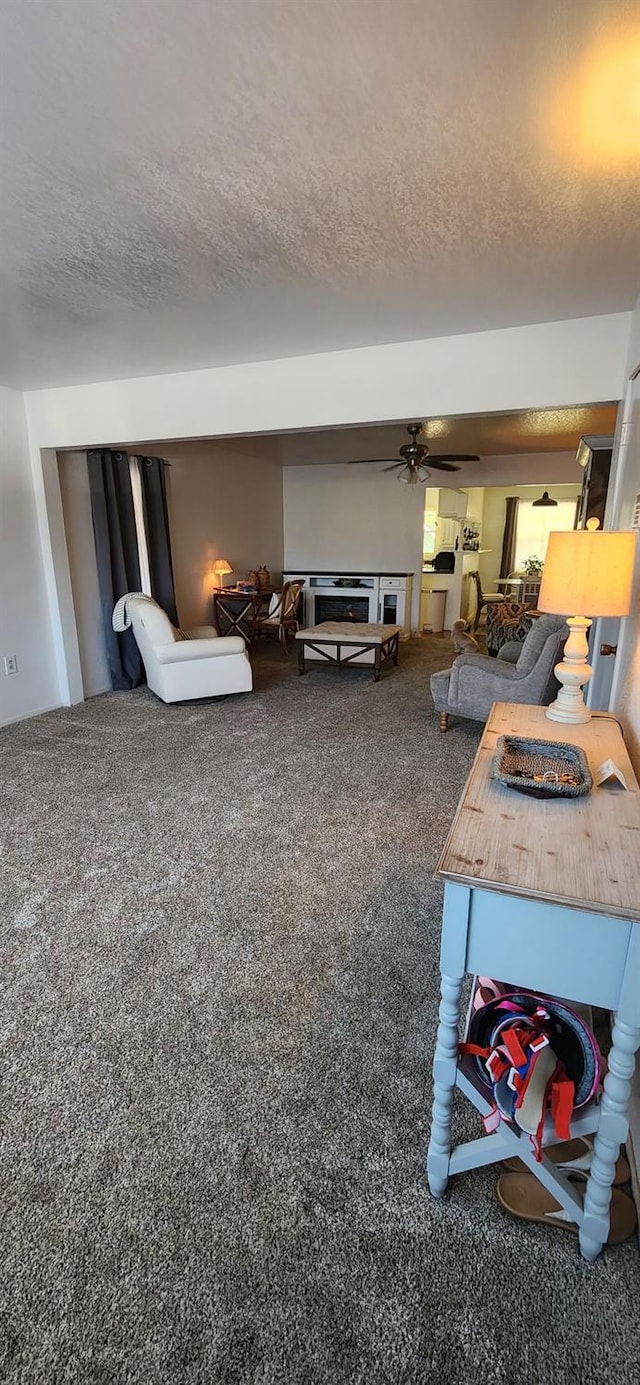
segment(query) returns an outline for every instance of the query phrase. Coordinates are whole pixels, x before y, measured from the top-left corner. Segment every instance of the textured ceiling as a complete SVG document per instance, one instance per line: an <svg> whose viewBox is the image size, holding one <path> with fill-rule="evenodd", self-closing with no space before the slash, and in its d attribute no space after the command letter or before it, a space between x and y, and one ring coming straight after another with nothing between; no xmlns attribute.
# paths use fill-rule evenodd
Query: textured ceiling
<svg viewBox="0 0 640 1385"><path fill-rule="evenodd" d="M617 413L617 404L602 405L435 419L426 421L420 440L427 442L434 457L449 452L477 453L481 458L540 453L574 452L582 435L614 433ZM408 439L402 423L286 434L280 436L280 459L285 465L298 464L339 463L368 458L394 458L400 445Z"/></svg>
<svg viewBox="0 0 640 1385"><path fill-rule="evenodd" d="M638 36L638 0L280 0L5 0L0 11L0 173L3 209L0 236L0 381L25 387L166 371L621 310L631 307L638 289L639 204L626 67Z"/></svg>
<svg viewBox="0 0 640 1385"><path fill-rule="evenodd" d="M420 441L426 440L434 456L447 452L477 453L481 458L566 452L575 452L582 435L612 435L616 427L617 403L603 404L425 420ZM261 456L267 461L289 465L339 464L359 459L395 457L402 442L408 441L402 421L391 424L212 439L212 457L217 450L239 458ZM191 439L172 443L161 440L121 445L155 455L173 456L177 445L180 455L201 454L204 440Z"/></svg>

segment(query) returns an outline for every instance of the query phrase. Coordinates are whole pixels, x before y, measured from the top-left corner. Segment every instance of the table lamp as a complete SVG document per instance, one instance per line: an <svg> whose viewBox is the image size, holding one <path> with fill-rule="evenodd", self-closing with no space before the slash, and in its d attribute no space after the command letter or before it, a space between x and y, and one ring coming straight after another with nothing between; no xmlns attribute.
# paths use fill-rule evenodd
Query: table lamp
<svg viewBox="0 0 640 1385"><path fill-rule="evenodd" d="M587 632L593 617L628 615L630 606L636 535L631 531L599 531L597 519L590 519L585 530L550 533L537 607L547 613L566 614L567 610L589 613L568 616L569 635L564 648L563 661L553 669L561 687L556 699L546 710L546 716L552 720L577 724L589 721L591 714L584 701L581 687L590 681L593 671L586 658L588 653Z"/></svg>
<svg viewBox="0 0 640 1385"><path fill-rule="evenodd" d="M218 584L219 590L223 590L223 576L232 572L233 570L231 566L227 560L223 558L214 561L212 570L218 577Z"/></svg>

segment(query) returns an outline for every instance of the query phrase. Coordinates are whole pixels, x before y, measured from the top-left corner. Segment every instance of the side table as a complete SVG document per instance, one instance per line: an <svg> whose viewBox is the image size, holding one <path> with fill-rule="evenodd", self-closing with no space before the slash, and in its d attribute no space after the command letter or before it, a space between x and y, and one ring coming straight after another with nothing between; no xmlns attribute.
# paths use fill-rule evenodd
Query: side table
<svg viewBox="0 0 640 1385"><path fill-rule="evenodd" d="M213 596L213 614L215 627L219 635L240 635L251 645L255 618L264 604L269 602L272 595L279 589L273 588L264 588L252 592L240 591L234 588L227 587L214 591Z"/></svg>
<svg viewBox="0 0 640 1385"><path fill-rule="evenodd" d="M595 717L586 725L565 725L547 720L543 708L497 702L492 708L478 752L436 872L446 882L441 947L441 999L434 1067L434 1097L427 1167L430 1191L439 1198L445 1191L449 1176L517 1155L578 1225L581 1252L587 1260L595 1260L608 1236L611 1190L618 1150L627 1137L630 1088L640 1036L640 793L617 723L608 716ZM451 1120L453 1091L458 1087L482 1114L488 1114L490 1106L458 1051L461 991L465 972L495 976L520 986L599 1006L616 1013L602 1100L575 1113L571 1134L596 1133L592 1166L583 1198L546 1157L536 1163L527 1137L503 1121L497 1132L452 1149ZM623 770L628 792L602 787L577 800L538 800L521 795L490 778L497 737L506 734L569 741L584 748L592 771L609 757Z"/></svg>

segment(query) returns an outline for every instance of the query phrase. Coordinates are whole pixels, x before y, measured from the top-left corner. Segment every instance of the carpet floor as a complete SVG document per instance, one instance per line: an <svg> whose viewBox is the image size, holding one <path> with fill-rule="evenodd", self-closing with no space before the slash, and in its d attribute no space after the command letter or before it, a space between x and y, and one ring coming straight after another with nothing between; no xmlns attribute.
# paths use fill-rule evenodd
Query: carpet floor
<svg viewBox="0 0 640 1385"><path fill-rule="evenodd" d="M428 692L428 673L451 662L447 644L432 638L402 647L400 665L375 686L368 671L315 669L302 680L277 649L257 651L254 695L168 708L146 690L108 695L9 728L3 733L0 841L3 881L0 1035L3 1079L0 1376L7 1385L426 1385L632 1384L640 1378L640 1263L635 1242L606 1252L593 1267L582 1261L573 1236L511 1221L495 1203L496 1170L466 1174L437 1203L428 1193L423 1167L429 1126L442 890L431 876L478 741L479 726L461 721L441 737ZM474 1113L458 1110L459 1130L478 1131Z"/></svg>

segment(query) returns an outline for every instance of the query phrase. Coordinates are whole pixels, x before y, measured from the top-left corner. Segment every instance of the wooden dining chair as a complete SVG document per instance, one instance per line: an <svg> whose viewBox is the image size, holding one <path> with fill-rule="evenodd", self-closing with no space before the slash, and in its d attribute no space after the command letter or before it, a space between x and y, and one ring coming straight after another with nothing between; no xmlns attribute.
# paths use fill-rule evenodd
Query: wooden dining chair
<svg viewBox="0 0 640 1385"><path fill-rule="evenodd" d="M298 613L300 594L304 584L302 581L292 581L284 584L281 592L272 595L267 615L256 615L253 623L252 638L257 640L263 635L278 639L285 654L289 653L288 646L289 637L295 633L299 626Z"/></svg>
<svg viewBox="0 0 640 1385"><path fill-rule="evenodd" d="M482 589L480 573L476 570L469 573L476 587L476 609L474 623L474 631L478 629L482 611L489 603L504 602L505 598L504 593L483 593Z"/></svg>

